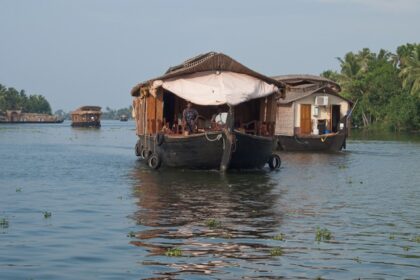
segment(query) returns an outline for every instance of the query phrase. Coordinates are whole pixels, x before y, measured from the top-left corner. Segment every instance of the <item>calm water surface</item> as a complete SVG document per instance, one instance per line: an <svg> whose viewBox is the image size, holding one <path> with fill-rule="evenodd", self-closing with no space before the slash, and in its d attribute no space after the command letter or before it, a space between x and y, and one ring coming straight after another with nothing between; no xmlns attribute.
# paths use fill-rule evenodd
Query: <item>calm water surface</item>
<svg viewBox="0 0 420 280"><path fill-rule="evenodd" d="M271 172L267 170L242 173L234 172L227 173L174 170L152 171L136 160L132 149L136 140L133 122L104 121L101 129L73 129L68 122L54 125L0 125L0 279L283 279L355 279L420 279L420 243L415 239L420 237L420 137L367 137L355 132L346 152L334 154L306 153L281 153L283 164L279 172ZM315 242L316 227L329 229L333 237L330 241ZM168 250L178 248L183 256L173 257L164 255ZM284 240L273 240L282 232Z"/></svg>

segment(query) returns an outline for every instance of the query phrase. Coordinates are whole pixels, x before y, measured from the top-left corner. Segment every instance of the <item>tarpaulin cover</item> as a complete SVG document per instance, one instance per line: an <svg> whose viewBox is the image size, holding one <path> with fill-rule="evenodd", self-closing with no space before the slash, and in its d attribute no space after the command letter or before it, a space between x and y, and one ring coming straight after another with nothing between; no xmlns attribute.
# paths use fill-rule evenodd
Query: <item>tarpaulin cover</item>
<svg viewBox="0 0 420 280"><path fill-rule="evenodd" d="M202 105L223 105L221 104L236 105L246 101L267 96L277 91L277 87L269 84L257 78L244 74L229 72L208 71L196 73L179 78L164 80L155 80L153 83L153 88L157 88L160 86L178 96L195 104Z"/></svg>

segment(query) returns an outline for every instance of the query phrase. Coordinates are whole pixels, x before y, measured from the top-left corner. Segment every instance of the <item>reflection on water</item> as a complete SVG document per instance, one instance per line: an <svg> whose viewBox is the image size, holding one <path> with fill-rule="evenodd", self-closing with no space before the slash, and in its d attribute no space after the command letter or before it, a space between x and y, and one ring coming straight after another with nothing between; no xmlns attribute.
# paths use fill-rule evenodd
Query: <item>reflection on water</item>
<svg viewBox="0 0 420 280"><path fill-rule="evenodd" d="M133 148L136 140L133 122L104 121L101 129L89 130L72 129L69 122L55 125L0 125L0 267L0 279L314 279L319 276L323 279L417 279L420 271L420 174L418 170L420 155L420 143L413 138L408 141L387 138L350 140L346 151L338 153L281 153L282 167L279 171L239 172L220 173L161 169L157 173L135 159ZM333 239L319 242L315 240L317 228L330 230ZM48 218L43 217L45 210L53 214Z"/></svg>
<svg viewBox="0 0 420 280"><path fill-rule="evenodd" d="M204 172L165 170L159 173L139 168L132 171L136 182L133 189L134 194L138 199L139 209L133 216L137 223L146 226L146 229L136 233L135 238L131 244L145 248L149 253L150 259L142 264L167 266L172 269L162 272L163 275L174 275L181 272L198 272L207 274L213 272L218 271L223 267L237 267L239 260L248 260L261 261L270 257L270 239L276 232L282 219L282 215L276 211L275 205L278 201L280 195L272 192L275 184L266 172L250 172L245 176L239 173L221 174L217 172ZM179 248L185 258L178 259L174 264L174 259L168 259L166 263L160 257L170 248ZM217 225L212 226L211 222Z"/></svg>

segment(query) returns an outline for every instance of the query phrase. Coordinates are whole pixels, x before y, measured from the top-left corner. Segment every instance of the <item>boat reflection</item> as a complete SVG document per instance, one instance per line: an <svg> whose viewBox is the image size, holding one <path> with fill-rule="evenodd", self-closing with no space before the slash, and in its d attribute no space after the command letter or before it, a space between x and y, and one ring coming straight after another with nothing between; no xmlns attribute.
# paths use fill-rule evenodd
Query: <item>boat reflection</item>
<svg viewBox="0 0 420 280"><path fill-rule="evenodd" d="M254 260L271 258L270 251L271 247L269 241L276 232L282 220L282 215L279 211L277 205L280 194L275 192L276 182L272 181L267 173L261 172L234 173L222 174L218 172L203 172L171 170L162 170L162 172L152 172L147 169L139 168L132 171L132 176L134 180L133 195L138 198L138 210L134 213L132 218L146 229L135 233L131 244L142 247L149 252L148 256L154 260L143 261L144 265L162 265L170 268L175 271L159 272L165 275L176 275L181 272L205 273L216 272L218 268L226 266L238 266L240 261ZM166 258L165 253L174 248L179 249L183 256L188 258Z"/></svg>

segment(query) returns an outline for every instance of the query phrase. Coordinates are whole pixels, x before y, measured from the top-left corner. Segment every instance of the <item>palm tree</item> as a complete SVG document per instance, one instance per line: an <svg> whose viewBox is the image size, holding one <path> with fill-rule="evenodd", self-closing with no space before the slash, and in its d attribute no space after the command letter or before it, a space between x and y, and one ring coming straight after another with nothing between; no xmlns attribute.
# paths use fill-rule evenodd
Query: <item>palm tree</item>
<svg viewBox="0 0 420 280"><path fill-rule="evenodd" d="M401 69L400 76L403 80L403 84L404 88L408 89L410 93L414 96L420 97L420 45L415 45L414 49L411 52L404 61L403 68Z"/></svg>

